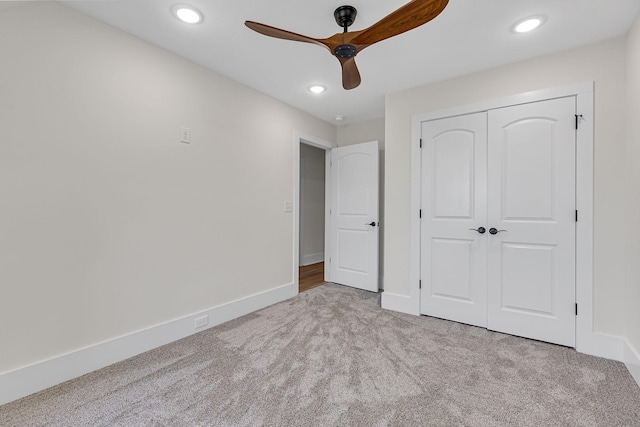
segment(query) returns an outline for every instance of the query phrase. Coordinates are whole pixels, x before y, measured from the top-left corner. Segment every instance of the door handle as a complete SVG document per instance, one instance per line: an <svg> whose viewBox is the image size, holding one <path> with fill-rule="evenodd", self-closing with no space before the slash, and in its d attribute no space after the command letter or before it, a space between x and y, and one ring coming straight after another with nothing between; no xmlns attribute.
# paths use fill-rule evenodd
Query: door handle
<svg viewBox="0 0 640 427"><path fill-rule="evenodd" d="M366 225L374 227L377 225L376 222L372 221L372 222L365 224Z"/></svg>
<svg viewBox="0 0 640 427"><path fill-rule="evenodd" d="M507 232L507 230L497 230L497 229L492 227L491 229L490 227L489 233L492 235L494 235L500 232Z"/></svg>
<svg viewBox="0 0 640 427"><path fill-rule="evenodd" d="M484 227L480 227L476 229L472 228L468 229L470 230L478 232L479 234L483 234L487 231L486 230Z"/></svg>

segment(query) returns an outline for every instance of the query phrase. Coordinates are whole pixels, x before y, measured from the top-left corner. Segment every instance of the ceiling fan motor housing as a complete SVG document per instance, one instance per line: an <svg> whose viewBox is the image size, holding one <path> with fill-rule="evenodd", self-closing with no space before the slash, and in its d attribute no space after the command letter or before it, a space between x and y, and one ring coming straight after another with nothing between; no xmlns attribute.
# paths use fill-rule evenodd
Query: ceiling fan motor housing
<svg viewBox="0 0 640 427"><path fill-rule="evenodd" d="M356 47L350 44L344 44L339 46L338 46L334 49L334 53L337 57L342 58L350 58L356 55L357 51Z"/></svg>

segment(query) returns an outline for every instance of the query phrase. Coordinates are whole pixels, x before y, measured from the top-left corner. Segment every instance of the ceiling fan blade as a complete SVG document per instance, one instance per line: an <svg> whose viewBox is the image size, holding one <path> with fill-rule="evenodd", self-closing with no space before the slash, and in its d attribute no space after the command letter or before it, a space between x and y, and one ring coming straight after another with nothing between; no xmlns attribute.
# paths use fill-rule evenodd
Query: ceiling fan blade
<svg viewBox="0 0 640 427"><path fill-rule="evenodd" d="M364 30L358 31L349 42L355 45L363 45L367 46L416 28L428 22L438 16L444 9L447 5L449 0L412 0L411 2L393 12L374 24Z"/></svg>
<svg viewBox="0 0 640 427"><path fill-rule="evenodd" d="M342 75L343 89L348 90L353 89L360 85L361 81L361 77L358 69L355 62L355 57L349 58L339 58L342 66Z"/></svg>
<svg viewBox="0 0 640 427"><path fill-rule="evenodd" d="M249 28L261 34L280 39L311 43L324 47L328 49L328 46L320 40L310 37L295 33L252 21L245 21L245 25Z"/></svg>

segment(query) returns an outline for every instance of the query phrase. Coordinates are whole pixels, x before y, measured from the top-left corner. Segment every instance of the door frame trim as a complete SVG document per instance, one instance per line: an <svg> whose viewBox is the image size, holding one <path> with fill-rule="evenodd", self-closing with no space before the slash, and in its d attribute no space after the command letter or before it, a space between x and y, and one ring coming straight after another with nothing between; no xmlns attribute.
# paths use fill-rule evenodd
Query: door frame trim
<svg viewBox="0 0 640 427"><path fill-rule="evenodd" d="M330 235L328 223L331 195L330 169L330 150L338 147L337 143L328 141L302 132L294 131L293 134L293 194L292 194L294 218L293 225L293 281L297 295L299 288L300 244L300 170L300 144L304 144L325 150L325 239L324 260L330 257ZM326 281L330 281L330 275L328 263L325 262L324 275Z"/></svg>
<svg viewBox="0 0 640 427"><path fill-rule="evenodd" d="M579 220L576 224L576 300L579 306L579 314L576 318L576 350L583 353L619 360L623 354L617 339L593 331L593 195L594 151L594 81L533 91L456 107L425 113L412 115L411 124L411 201L410 294L399 311L420 315L420 220L418 215L421 204L421 159L420 152L421 122L487 111L493 109L571 96L576 96L577 114L583 114L576 136L577 140L576 155L576 207L579 211Z"/></svg>

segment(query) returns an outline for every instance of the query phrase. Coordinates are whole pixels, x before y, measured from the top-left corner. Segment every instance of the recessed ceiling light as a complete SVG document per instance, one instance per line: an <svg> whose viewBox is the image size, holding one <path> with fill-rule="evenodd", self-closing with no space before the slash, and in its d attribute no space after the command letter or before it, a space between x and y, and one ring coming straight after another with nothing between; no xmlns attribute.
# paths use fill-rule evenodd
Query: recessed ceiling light
<svg viewBox="0 0 640 427"><path fill-rule="evenodd" d="M192 6L188 5L177 5L172 8L174 15L183 22L191 24L195 24L201 22L203 18L201 13L196 9Z"/></svg>
<svg viewBox="0 0 640 427"><path fill-rule="evenodd" d="M323 93L326 89L326 87L319 85L313 85L308 88L309 91L315 94L319 94Z"/></svg>
<svg viewBox="0 0 640 427"><path fill-rule="evenodd" d="M344 116L342 115L335 115L334 120L337 121L342 121L344 120Z"/></svg>
<svg viewBox="0 0 640 427"><path fill-rule="evenodd" d="M542 17L531 17L533 18L528 18L516 24L513 28L515 32L520 33L525 33L533 30L539 27L544 21Z"/></svg>

